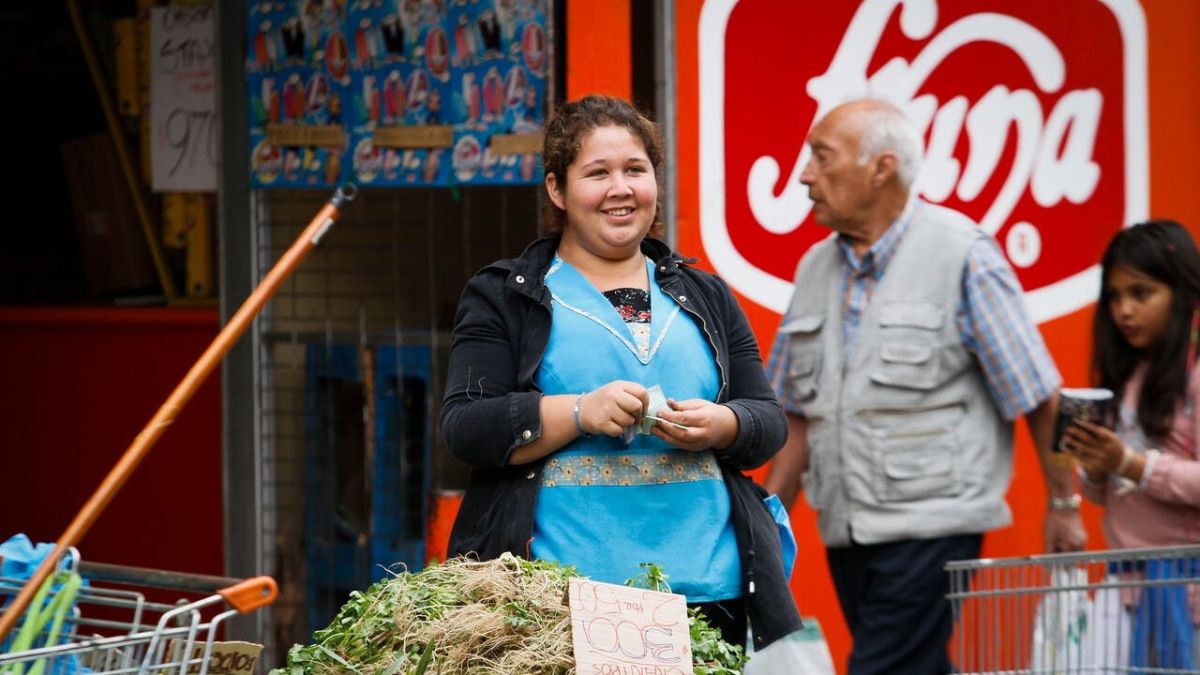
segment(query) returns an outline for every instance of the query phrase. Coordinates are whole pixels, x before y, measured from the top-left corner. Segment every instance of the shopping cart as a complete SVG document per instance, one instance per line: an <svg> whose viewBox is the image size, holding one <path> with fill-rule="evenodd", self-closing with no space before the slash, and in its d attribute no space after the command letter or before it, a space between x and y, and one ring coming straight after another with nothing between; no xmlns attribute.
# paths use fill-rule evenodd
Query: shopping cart
<svg viewBox="0 0 1200 675"><path fill-rule="evenodd" d="M1182 546L951 562L945 566L950 578L950 598L958 627L950 649L959 672L983 674L1070 674L1151 673L1166 675L1200 675L1200 565L1200 546Z"/></svg>
<svg viewBox="0 0 1200 675"><path fill-rule="evenodd" d="M278 591L271 577L257 577L245 580L79 561L73 550L31 607L0 660L0 675L82 675L88 673L193 674L206 675L215 656L230 660L229 651L219 654L213 650L225 620L240 613L247 613L271 603ZM6 602L20 591L25 580L0 578L0 598ZM169 602L160 599L181 592L202 598ZM212 669L221 672L243 672L224 662ZM49 607L54 616L45 616L42 609Z"/></svg>

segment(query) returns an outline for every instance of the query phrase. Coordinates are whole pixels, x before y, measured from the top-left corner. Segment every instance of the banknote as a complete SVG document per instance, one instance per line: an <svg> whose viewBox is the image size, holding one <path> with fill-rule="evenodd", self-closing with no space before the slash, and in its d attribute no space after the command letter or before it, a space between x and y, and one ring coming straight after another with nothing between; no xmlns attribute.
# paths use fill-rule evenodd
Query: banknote
<svg viewBox="0 0 1200 675"><path fill-rule="evenodd" d="M648 388L647 392L648 396L648 405L643 417L640 421L638 434L649 434L651 429L655 426L657 417L663 410L670 410L666 397L662 389L661 385L656 384Z"/></svg>

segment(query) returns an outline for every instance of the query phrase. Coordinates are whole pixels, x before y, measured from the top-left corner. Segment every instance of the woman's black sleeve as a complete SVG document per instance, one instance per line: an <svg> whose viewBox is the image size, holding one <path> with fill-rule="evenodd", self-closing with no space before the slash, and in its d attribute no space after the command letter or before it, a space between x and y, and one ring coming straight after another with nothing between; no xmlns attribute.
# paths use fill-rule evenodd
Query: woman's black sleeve
<svg viewBox="0 0 1200 675"><path fill-rule="evenodd" d="M540 406L541 392L517 390L520 340L513 336L519 331L518 318L510 311L504 311L504 275L486 270L476 275L468 284L459 302L452 338L446 384L441 415L441 430L451 455L472 466L484 468L506 466L513 449L538 439L541 433Z"/></svg>
<svg viewBox="0 0 1200 675"><path fill-rule="evenodd" d="M725 404L735 411L739 422L739 433L732 446L720 454L728 459L737 469L746 470L757 468L770 460L787 439L787 421L781 405L765 374L757 341L744 313L723 280L714 277L719 287L722 298L715 306L721 307L722 324L720 329L725 331L729 355L729 396Z"/></svg>

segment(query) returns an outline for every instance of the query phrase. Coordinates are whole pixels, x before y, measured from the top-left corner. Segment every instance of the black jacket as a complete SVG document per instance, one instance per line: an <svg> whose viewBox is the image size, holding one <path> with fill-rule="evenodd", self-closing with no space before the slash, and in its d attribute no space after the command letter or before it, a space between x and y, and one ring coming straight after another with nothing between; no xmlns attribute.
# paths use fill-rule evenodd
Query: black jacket
<svg viewBox="0 0 1200 675"><path fill-rule="evenodd" d="M517 466L507 465L512 450L540 438L540 397L534 380L550 333L551 301L543 278L559 245L556 237L534 241L519 258L499 261L481 270L467 284L458 307L440 426L452 455L474 467L470 483L451 535L450 555L473 553L486 560L506 551L528 557L537 494L544 460ZM784 576L777 526L762 500L767 493L741 471L759 467L772 457L786 440L787 420L764 374L757 343L743 312L725 283L716 276L694 269L659 240L645 239L641 250L656 263L656 278L662 290L676 299L707 337L716 358L721 381L717 401L733 409L739 421L738 437L729 449L716 453L731 500L731 516L740 552L744 592L757 649L799 628L800 620Z"/></svg>

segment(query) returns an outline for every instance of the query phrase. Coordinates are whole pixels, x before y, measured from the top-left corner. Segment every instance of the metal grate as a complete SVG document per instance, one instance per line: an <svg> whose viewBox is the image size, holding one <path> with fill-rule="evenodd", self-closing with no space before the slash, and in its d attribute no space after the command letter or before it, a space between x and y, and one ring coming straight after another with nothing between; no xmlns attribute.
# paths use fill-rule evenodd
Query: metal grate
<svg viewBox="0 0 1200 675"><path fill-rule="evenodd" d="M423 561L418 549L398 541L379 542L381 532L408 541L421 536L412 526L424 523L427 490L463 488L466 470L447 457L436 431L449 338L459 294L471 274L494 259L517 255L536 234L537 191L533 186L447 190L366 190L345 211L340 221L278 291L256 324L255 341L260 367L256 374L257 454L261 457L258 500L263 516L261 568L278 578L281 593L270 614L265 657L280 662L291 643L308 641L313 628L325 625L345 599L342 593L380 576L380 557L404 550L412 559L394 560L418 568ZM256 275L263 276L329 196L323 192L275 190L255 193ZM343 588L313 582L352 571ZM355 500L351 486L361 486L372 509ZM363 420L349 419L348 410L362 408ZM314 542L334 542L325 553Z"/></svg>
<svg viewBox="0 0 1200 675"><path fill-rule="evenodd" d="M1051 674L1149 673L1200 675L1200 643L1193 643L1200 633L1200 545L1121 550L951 562L945 567L950 576L950 598L958 624L952 651L958 673Z"/></svg>

